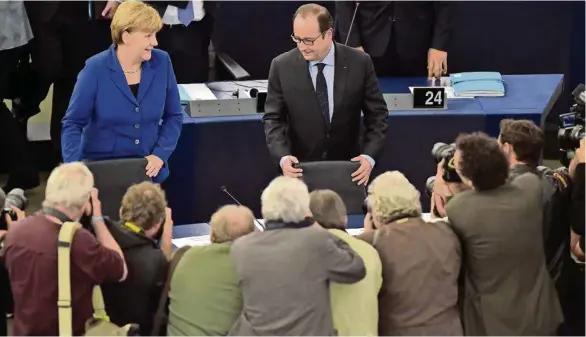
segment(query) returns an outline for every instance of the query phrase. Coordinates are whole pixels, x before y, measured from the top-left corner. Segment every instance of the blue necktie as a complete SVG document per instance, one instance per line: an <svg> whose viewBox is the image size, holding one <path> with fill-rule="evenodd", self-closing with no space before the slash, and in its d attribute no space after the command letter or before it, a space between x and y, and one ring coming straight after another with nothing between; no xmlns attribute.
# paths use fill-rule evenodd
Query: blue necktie
<svg viewBox="0 0 586 337"><path fill-rule="evenodd" d="M178 9L178 13L179 21L186 26L187 26L193 21L194 17L193 2L190 0L186 8L184 9Z"/></svg>

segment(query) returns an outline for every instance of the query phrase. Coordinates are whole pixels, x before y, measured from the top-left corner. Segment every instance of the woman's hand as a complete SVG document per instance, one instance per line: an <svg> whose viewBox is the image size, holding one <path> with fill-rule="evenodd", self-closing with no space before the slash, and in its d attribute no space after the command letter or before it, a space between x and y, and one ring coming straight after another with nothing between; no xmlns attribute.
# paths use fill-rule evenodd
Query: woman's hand
<svg viewBox="0 0 586 337"><path fill-rule="evenodd" d="M151 178L157 176L159 172L164 164L164 162L158 157L154 155L150 155L145 157L146 158L148 162L146 168L146 175Z"/></svg>

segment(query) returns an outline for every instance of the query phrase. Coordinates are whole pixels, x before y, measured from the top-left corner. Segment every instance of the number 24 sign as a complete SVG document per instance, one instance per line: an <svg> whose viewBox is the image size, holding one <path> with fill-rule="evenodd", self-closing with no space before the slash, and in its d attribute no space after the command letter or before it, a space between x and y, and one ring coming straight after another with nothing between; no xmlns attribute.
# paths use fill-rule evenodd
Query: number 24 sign
<svg viewBox="0 0 586 337"><path fill-rule="evenodd" d="M446 95L444 87L414 87L413 90L413 109L446 109Z"/></svg>

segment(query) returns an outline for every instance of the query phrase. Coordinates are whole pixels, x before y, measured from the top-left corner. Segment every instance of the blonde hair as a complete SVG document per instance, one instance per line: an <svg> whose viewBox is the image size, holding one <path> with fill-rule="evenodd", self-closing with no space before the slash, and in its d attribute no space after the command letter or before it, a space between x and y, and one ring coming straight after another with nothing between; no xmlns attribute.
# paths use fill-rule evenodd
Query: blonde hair
<svg viewBox="0 0 586 337"><path fill-rule="evenodd" d="M310 193L310 210L315 221L325 228L345 229L346 223L347 210L343 201L337 193L331 190L315 190Z"/></svg>
<svg viewBox="0 0 586 337"><path fill-rule="evenodd" d="M281 176L274 179L263 192L261 196L261 212L265 220L277 220L287 222L299 222L305 219L306 215L308 214L310 202L308 188L301 180L285 176Z"/></svg>
<svg viewBox="0 0 586 337"><path fill-rule="evenodd" d="M125 31L131 33L136 31L155 32L160 31L163 26L162 20L156 9L140 1L128 0L121 3L118 7L113 18L110 26L111 30L111 35L113 43L117 45L123 44L122 36Z"/></svg>
<svg viewBox="0 0 586 337"><path fill-rule="evenodd" d="M122 200L120 214L123 221L131 222L147 231L165 220L165 210L167 203L164 191L157 185L150 182L143 182L129 187Z"/></svg>
<svg viewBox="0 0 586 337"><path fill-rule="evenodd" d="M240 237L252 232L255 231L254 218L252 211L246 207L235 205L226 205L217 210L211 217L210 222L212 241L215 243L220 243L233 241Z"/></svg>
<svg viewBox="0 0 586 337"><path fill-rule="evenodd" d="M392 171L379 175L370 185L368 189L369 193L367 200L368 204L373 216L383 224L387 224L399 218L408 217L420 217L422 213L422 208L420 200L420 193L407 179L400 171Z"/></svg>
<svg viewBox="0 0 586 337"><path fill-rule="evenodd" d="M89 200L94 184L94 177L90 170L82 162L73 162L71 163L63 164L55 168L51 173L47 181L45 192L45 197L44 206L53 207L60 206L73 211L80 211Z"/></svg>

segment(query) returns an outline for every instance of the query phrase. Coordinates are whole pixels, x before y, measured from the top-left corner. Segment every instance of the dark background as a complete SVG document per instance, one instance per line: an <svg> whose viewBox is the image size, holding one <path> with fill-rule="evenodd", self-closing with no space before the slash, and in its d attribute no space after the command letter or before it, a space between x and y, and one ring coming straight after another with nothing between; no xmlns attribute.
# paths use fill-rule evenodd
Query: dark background
<svg viewBox="0 0 586 337"><path fill-rule="evenodd" d="M498 71L504 74L536 74L561 73L565 75L564 92L554 108L546 126L547 140L546 158L556 159L558 155L556 138L558 114L566 111L572 101L569 96L572 90L580 83L584 82L585 2L546 1L500 2L496 1L470 2L453 1L453 33L448 58L449 72L480 71ZM245 1L221 1L213 39L216 49L228 53L256 79L266 79L272 58L294 47L290 37L292 26L292 15L297 7L306 2L292 1L267 2ZM330 11L334 14L334 1L322 2Z"/></svg>

